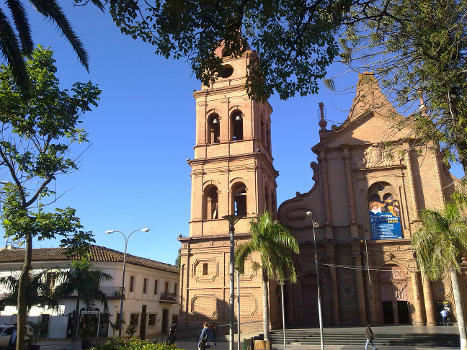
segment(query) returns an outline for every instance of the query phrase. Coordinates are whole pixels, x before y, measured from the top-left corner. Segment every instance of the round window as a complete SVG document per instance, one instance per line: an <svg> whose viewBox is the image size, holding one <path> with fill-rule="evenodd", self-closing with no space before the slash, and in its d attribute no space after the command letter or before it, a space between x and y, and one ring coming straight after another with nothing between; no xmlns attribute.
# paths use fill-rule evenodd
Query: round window
<svg viewBox="0 0 467 350"><path fill-rule="evenodd" d="M233 73L233 67L230 65L223 65L220 70L219 72L219 76L222 78L226 78L230 77Z"/></svg>

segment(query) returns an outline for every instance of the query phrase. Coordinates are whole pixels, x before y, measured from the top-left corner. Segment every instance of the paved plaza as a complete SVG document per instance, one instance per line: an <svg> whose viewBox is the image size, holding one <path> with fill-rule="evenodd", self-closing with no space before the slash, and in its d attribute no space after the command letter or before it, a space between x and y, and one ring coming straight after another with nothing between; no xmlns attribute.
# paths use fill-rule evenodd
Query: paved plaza
<svg viewBox="0 0 467 350"><path fill-rule="evenodd" d="M388 326L376 327L372 327L376 339L375 344L378 349L407 350L405 349L416 350L426 350L430 349L437 350L451 350L456 348L450 347L416 346L410 345L378 345L378 335L400 335L406 337L411 335L430 334L458 334L457 326L450 326L446 327L438 326L434 327L418 326ZM325 344L325 350L355 350L364 349L365 339L364 334L364 327L338 327L334 328L325 328L324 333L326 335L345 333L350 334L348 344L344 345L335 345ZM72 342L68 340L45 340L37 342L41 345L41 350L81 350L81 342ZM176 343L177 349L190 350L197 350L197 336L191 336L178 339ZM287 350L319 350L321 346L314 344L308 344L304 345L293 343L285 345ZM209 347L212 350L229 350L229 344L226 338L220 337L216 346ZM272 350L280 350L284 349L282 344L275 343ZM245 337L250 336L245 329ZM235 342L234 350L237 350L237 343ZM243 345L240 350L244 350Z"/></svg>

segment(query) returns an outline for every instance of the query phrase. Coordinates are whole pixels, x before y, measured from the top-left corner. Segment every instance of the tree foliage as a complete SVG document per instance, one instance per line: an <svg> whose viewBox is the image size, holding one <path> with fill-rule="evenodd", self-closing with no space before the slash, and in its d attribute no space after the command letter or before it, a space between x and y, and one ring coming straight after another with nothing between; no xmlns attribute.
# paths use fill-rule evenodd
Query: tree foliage
<svg viewBox="0 0 467 350"><path fill-rule="evenodd" d="M188 59L195 74L205 85L210 85L215 77L221 70L221 59L214 54L215 49L223 42L226 48L224 53L237 57L250 45L258 53L250 69L247 85L250 96L263 100L276 91L283 100L296 94L305 95L317 92L319 81L325 76L326 68L333 60L339 52L335 34L354 0L311 0L307 1L285 0L264 1L248 0L233 0L211 1L183 0L168 1L154 0L109 0L110 13L122 32L136 39L138 38L153 45L156 53L165 57L184 58Z"/></svg>
<svg viewBox="0 0 467 350"><path fill-rule="evenodd" d="M62 298L70 295L76 292L75 315L74 319L75 323L72 332L74 340L78 333L79 322L78 324L80 309L80 302L83 301L88 307L96 300L100 301L106 311L108 310L107 297L105 293L100 288L101 283L113 279L110 275L95 267L87 257L82 257L81 259L72 261L70 269L60 274L58 278L60 282L54 290L52 296L57 302Z"/></svg>
<svg viewBox="0 0 467 350"><path fill-rule="evenodd" d="M34 46L29 21L23 4L25 0L6 0L0 8L0 52L8 63L15 81L21 89L24 97L30 97L30 83L23 55L31 56ZM88 56L81 41L74 31L63 11L56 0L28 0L40 14L53 22L72 46L83 66L89 71ZM103 11L104 8L103 3L99 0L90 1ZM78 3L81 1L74 1Z"/></svg>
<svg viewBox="0 0 467 350"><path fill-rule="evenodd" d="M112 279L111 275L104 272L100 269L94 266L88 258L84 257L79 260L72 261L70 269L62 272L57 276L58 282L59 282L53 292L53 297L57 300L70 295L76 292L79 297L79 301L83 301L89 307L95 300L99 300L103 305L106 310L108 309L107 298L105 293L100 289L101 283Z"/></svg>
<svg viewBox="0 0 467 350"><path fill-rule="evenodd" d="M407 0L375 1L363 11L362 7L354 8L351 14L354 21L348 26L342 42L344 60L359 70L373 70L393 102L409 116L401 127L414 126L415 136L424 143L433 141L441 144L446 160L457 160L467 171L467 4L465 0L442 0L438 1L424 0L413 1ZM364 13L366 20L359 20Z"/></svg>
<svg viewBox="0 0 467 350"><path fill-rule="evenodd" d="M270 278L282 282L287 280L296 281L296 272L294 262L294 256L299 253L299 248L296 240L287 228L280 224L277 220L273 220L269 212L264 212L259 218L250 221L250 228L251 236L250 241L238 246L235 251L235 268L241 273L243 273L245 261L250 256L255 253L259 255L259 261L253 261L253 268L262 270L263 306L263 324L265 341L269 339L269 303L268 282Z"/></svg>
<svg viewBox="0 0 467 350"><path fill-rule="evenodd" d="M467 73L466 0L394 0L309 0L305 1L283 0L255 1L251 0L207 1L185 0L166 1L160 0L107 0L114 21L123 33L152 44L157 54L167 57L188 59L197 78L207 86L214 82L222 70L222 59L213 53L220 45L225 45L225 54L237 57L250 47L257 53L250 62L246 86L250 96L261 101L276 93L284 100L297 94L304 95L317 93L320 79L332 87L333 80L326 76L329 65L339 57L358 70L374 70L397 106L405 108L417 137L423 142L432 141L440 143L446 159L459 161L467 169ZM424 102L419 109L421 96ZM80 3L86 0L74 0Z"/></svg>
<svg viewBox="0 0 467 350"><path fill-rule="evenodd" d="M456 309L457 322L462 350L467 348L465 313L465 309L463 305L458 275L461 271L460 263L467 250L467 224L465 216L462 215L460 208L456 202L450 202L445 205L444 211L428 210L424 210L421 215L421 218L423 226L415 233L412 239L412 243L416 251L416 257L423 271L430 279L435 280L449 274L450 275Z"/></svg>
<svg viewBox="0 0 467 350"><path fill-rule="evenodd" d="M467 224L465 219L460 212L458 206L454 203L447 203L445 207L444 211L428 210L424 210L421 214L421 218L423 225L414 235L412 241L416 251L416 256L419 263L423 266L426 273L431 279L439 279L453 268L460 272L460 267L461 259L467 249Z"/></svg>
<svg viewBox="0 0 467 350"><path fill-rule="evenodd" d="M40 240L60 237L62 246L78 248L83 241L89 241L91 237L90 233L84 232L73 208L57 209L53 212L46 211L55 194L50 188L50 184L58 176L77 170L77 160L71 153L74 144L87 142L87 133L81 126L82 122L81 117L83 113L90 111L92 106L97 106L100 92L97 86L91 83L74 83L70 89L61 89L56 73L57 69L52 55L52 51L39 46L27 62L27 71L31 81L31 98L28 102L24 101L21 88L15 81L12 69L4 64L0 68L0 164L3 171L3 180L10 178L9 182L3 186L2 224L5 230L5 236L15 241L23 241L27 236L36 237Z"/></svg>
<svg viewBox="0 0 467 350"><path fill-rule="evenodd" d="M47 278L48 270L43 270L31 274L29 282L30 289L29 287L26 292L27 294L26 298L28 311L34 306L52 308L56 308L58 304L57 304L55 299L52 295L52 287L50 283L47 283ZM3 285L8 292L2 299L2 305L16 306L17 304L19 285L19 278L13 274L9 276L0 277L0 285Z"/></svg>
<svg viewBox="0 0 467 350"><path fill-rule="evenodd" d="M2 190L3 201L1 217L5 236L25 246L25 257L19 281L18 302L18 336L17 349L22 349L24 338L24 328L27 312L27 292L30 280L33 238L40 240L59 238L61 246L69 248L71 254L85 250L87 242L93 241L91 232L85 232L74 209L68 207L48 211L49 207L55 200L54 193L50 188L50 183L58 176L77 170L77 159L72 155L73 145L87 142L87 135L82 126L81 115L91 110L92 106L97 106L100 90L93 83L74 83L70 90L61 88L56 74L57 70L51 50L38 47L26 61L26 70L31 83L29 100L26 101L21 85L17 84L13 68L5 65L0 66L0 167L3 181L9 180Z"/></svg>
<svg viewBox="0 0 467 350"><path fill-rule="evenodd" d="M265 212L256 220L251 220L250 225L251 237L250 241L237 247L235 253L235 266L242 274L245 261L252 253L257 252L261 255L258 265L266 275L270 279L281 281L289 280L296 282L296 274L294 262L294 256L299 253L299 248L296 240L287 228L280 224L277 220L273 220L269 212Z"/></svg>

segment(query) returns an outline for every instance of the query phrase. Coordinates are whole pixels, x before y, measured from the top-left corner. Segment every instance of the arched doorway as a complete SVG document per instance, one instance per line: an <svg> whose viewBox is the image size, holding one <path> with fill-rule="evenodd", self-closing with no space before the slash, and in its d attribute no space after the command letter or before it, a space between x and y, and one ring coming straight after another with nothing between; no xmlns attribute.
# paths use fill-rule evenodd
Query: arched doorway
<svg viewBox="0 0 467 350"><path fill-rule="evenodd" d="M302 318L303 326L313 327L317 327L319 324L318 312L317 299L317 283L315 274L308 274L303 277L301 282L302 304Z"/></svg>
<svg viewBox="0 0 467 350"><path fill-rule="evenodd" d="M383 320L384 324L411 324L410 318L408 302L407 279L406 272L398 266L394 265L387 265L378 273L379 289Z"/></svg>

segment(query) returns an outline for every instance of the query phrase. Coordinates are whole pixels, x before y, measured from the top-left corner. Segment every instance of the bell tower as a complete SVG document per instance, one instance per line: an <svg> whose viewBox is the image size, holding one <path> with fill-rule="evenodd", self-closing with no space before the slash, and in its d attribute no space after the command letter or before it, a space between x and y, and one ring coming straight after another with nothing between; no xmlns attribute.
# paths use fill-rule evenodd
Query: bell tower
<svg viewBox="0 0 467 350"><path fill-rule="evenodd" d="M193 92L196 103L196 143L194 149L194 159L187 161L191 167L191 219L189 223L189 237L179 237L182 244L181 253L180 288L181 306L179 323L183 327L199 327L200 322L207 320L221 324L229 319L229 223L222 217L234 214L242 218L235 224L235 245L240 244L249 239L249 222L265 211L276 212L276 179L278 172L274 169L271 145L271 115L272 109L268 102L256 102L250 99L245 88L248 66L255 53L249 49L240 57L230 57L221 47L215 52L223 61L223 69L215 83L208 87L203 85L200 90ZM260 321L262 317L261 275L246 264L244 273L240 278L242 291L240 296L242 301L241 312L242 321Z"/></svg>

